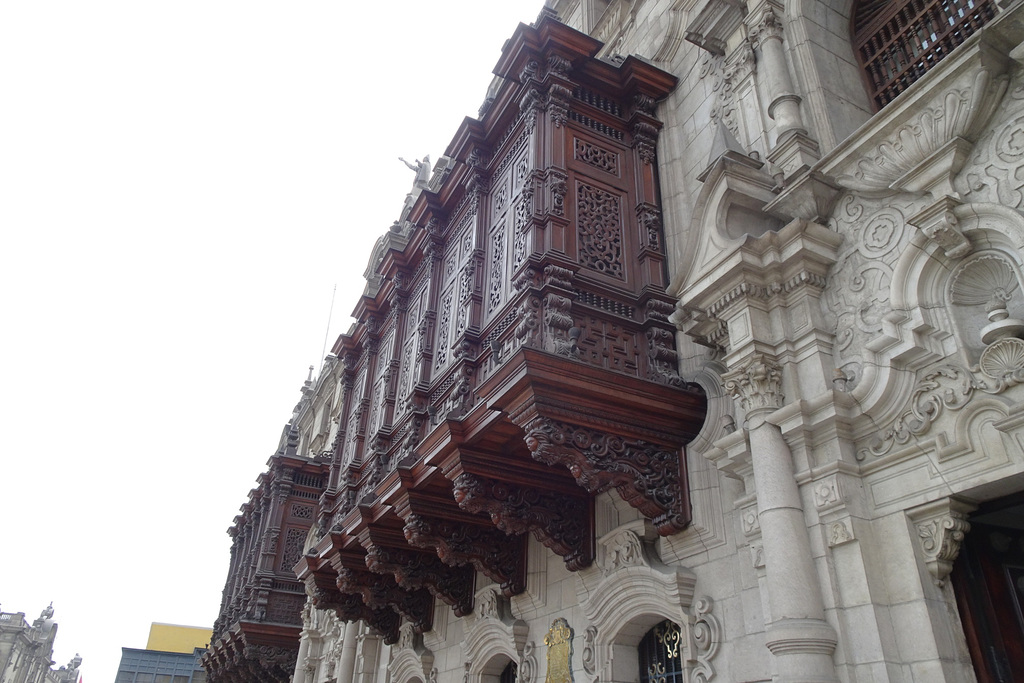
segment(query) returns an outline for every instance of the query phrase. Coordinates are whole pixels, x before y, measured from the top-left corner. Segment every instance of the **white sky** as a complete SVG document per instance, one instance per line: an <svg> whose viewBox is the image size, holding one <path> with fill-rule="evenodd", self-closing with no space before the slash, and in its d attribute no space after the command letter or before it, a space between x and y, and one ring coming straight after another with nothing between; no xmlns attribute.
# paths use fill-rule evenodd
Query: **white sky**
<svg viewBox="0 0 1024 683"><path fill-rule="evenodd" d="M396 158L439 157L464 116L476 114L503 42L521 21L533 21L543 0L350 2L241 0L115 1L10 0L0 3L0 421L0 609L34 618L52 599L59 628L54 658L60 666L80 651L84 683L113 683L122 647L145 647L150 622L213 625L229 561L227 528L272 452L310 365L320 361L334 284L338 295L329 342L348 327L372 243L396 218L415 175Z"/></svg>

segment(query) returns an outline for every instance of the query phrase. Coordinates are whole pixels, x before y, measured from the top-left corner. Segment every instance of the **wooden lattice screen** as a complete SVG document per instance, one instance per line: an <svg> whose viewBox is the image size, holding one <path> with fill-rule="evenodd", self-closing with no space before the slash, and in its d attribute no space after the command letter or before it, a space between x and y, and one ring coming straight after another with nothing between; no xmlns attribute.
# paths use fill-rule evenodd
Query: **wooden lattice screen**
<svg viewBox="0 0 1024 683"><path fill-rule="evenodd" d="M864 71L872 100L880 110L996 15L996 10L993 0L865 0L858 4L853 14L852 31L855 52Z"/></svg>

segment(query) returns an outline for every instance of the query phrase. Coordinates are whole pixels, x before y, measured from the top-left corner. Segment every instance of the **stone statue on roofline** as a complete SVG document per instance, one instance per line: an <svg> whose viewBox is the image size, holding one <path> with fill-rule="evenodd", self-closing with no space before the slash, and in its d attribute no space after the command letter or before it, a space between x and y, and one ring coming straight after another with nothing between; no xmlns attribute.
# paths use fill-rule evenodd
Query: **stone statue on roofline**
<svg viewBox="0 0 1024 683"><path fill-rule="evenodd" d="M416 172L416 178L414 182L413 191L418 190L427 189L432 171L429 155L425 155L422 160L416 159L414 164L409 162L400 156L399 160L412 170Z"/></svg>

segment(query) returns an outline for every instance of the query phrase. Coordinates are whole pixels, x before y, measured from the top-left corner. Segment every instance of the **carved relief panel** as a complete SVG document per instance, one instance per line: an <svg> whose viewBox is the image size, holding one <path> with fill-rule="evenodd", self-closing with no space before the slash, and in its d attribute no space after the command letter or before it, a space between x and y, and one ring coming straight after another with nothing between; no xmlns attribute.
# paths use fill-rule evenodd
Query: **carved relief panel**
<svg viewBox="0 0 1024 683"><path fill-rule="evenodd" d="M833 327L836 338L837 367L845 374L850 390L858 384L864 363L874 361L865 346L883 330L883 319L892 309L890 305L893 269L916 230L907 224L906 217L914 215L922 202L905 196L871 199L848 194L838 202L828 226L844 236L844 241L836 262L830 270L822 304L825 318Z"/></svg>
<svg viewBox="0 0 1024 683"><path fill-rule="evenodd" d="M624 163L623 156L633 153L616 140L608 138L602 139L582 131L573 130L566 137L566 151L568 178L568 186L573 189L566 215L576 225L574 250L570 255L595 276L617 280L622 285L631 274L626 271L638 250L635 225L636 217L628 198L633 178L631 163ZM619 104L607 98L599 98L585 90L576 93L617 113L621 108Z"/></svg>

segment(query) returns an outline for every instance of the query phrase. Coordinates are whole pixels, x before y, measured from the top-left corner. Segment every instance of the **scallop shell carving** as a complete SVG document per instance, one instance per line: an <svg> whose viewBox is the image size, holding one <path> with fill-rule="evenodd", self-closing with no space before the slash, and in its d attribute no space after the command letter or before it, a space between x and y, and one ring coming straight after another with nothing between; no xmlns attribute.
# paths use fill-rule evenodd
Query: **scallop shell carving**
<svg viewBox="0 0 1024 683"><path fill-rule="evenodd" d="M999 380L1024 370L1024 341L1014 338L1005 338L992 343L981 355L979 366L981 371L989 377Z"/></svg>
<svg viewBox="0 0 1024 683"><path fill-rule="evenodd" d="M960 267L953 276L951 286L952 303L962 305L980 305L988 303L997 298L1002 301L1007 301L1020 285L1013 269L1007 261L1001 257L989 255L975 259Z"/></svg>

